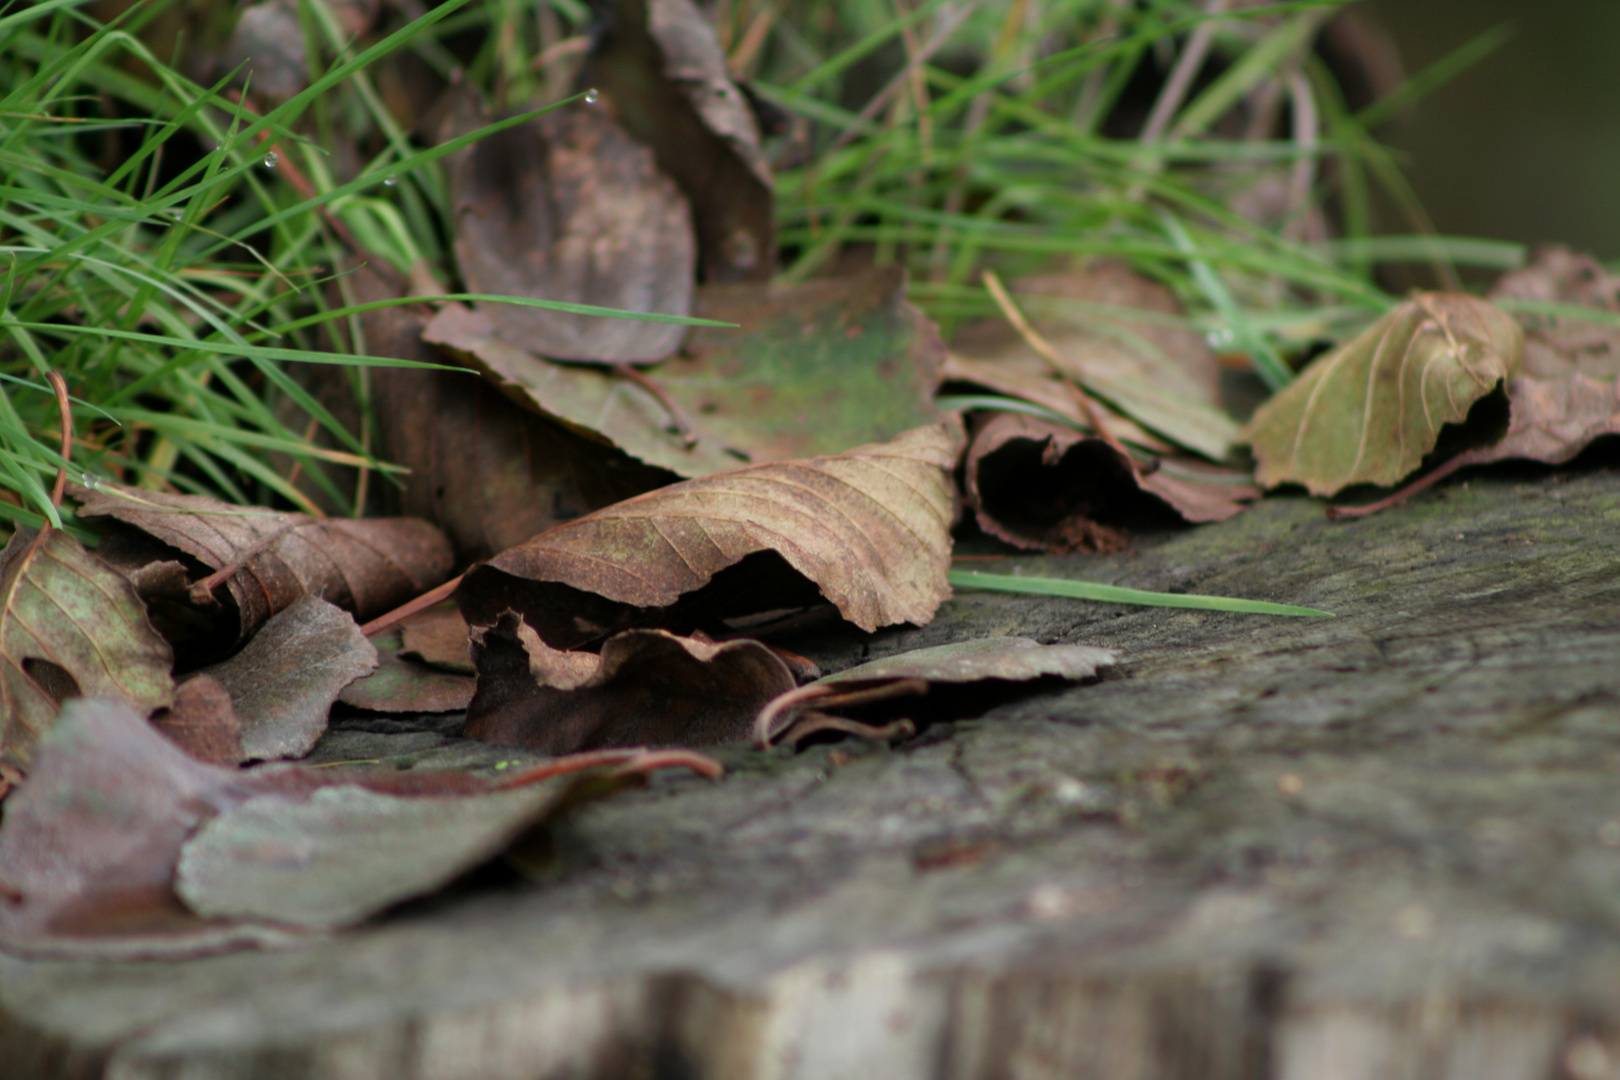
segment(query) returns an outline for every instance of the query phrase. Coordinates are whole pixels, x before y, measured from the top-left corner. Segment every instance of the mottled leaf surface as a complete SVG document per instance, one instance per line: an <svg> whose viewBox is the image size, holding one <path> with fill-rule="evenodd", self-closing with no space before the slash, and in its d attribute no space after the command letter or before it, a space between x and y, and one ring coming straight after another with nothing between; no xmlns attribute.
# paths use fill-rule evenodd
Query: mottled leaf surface
<svg viewBox="0 0 1620 1080"><path fill-rule="evenodd" d="M544 533L470 571L457 596L470 625L491 625L508 606L516 610L555 648L578 644L603 628L569 626L602 610L602 601L641 610L666 608L754 553L772 552L816 587L848 620L867 630L898 622L926 623L946 596L952 505L950 477L958 446L954 433L944 424L914 429L887 443L865 446L839 455L753 466L660 489ZM742 593L732 598L731 616L777 606ZM594 609L579 599L597 597Z"/></svg>
<svg viewBox="0 0 1620 1080"><path fill-rule="evenodd" d="M561 108L483 139L462 151L451 173L457 256L470 291L595 305L640 312L686 315L690 312L695 269L695 239L687 202L673 182L655 168L652 152L634 140L602 109L583 104ZM479 305L505 341L549 358L612 363L659 360L679 347L683 326L597 317L505 304Z"/></svg>
<svg viewBox="0 0 1620 1080"><path fill-rule="evenodd" d="M1443 425L1463 422L1471 407L1519 370L1524 336L1514 319L1482 300L1459 294L1428 293L1404 301L1349 342L1317 359L1289 386L1261 406L1242 433L1258 460L1257 478L1266 488L1289 482L1304 484L1313 494L1330 495L1355 483L1394 484L1414 470L1434 447Z"/></svg>
<svg viewBox="0 0 1620 1080"><path fill-rule="evenodd" d="M82 517L111 519L133 527L190 556L209 569L236 568L225 584L236 610L237 623L225 645L246 640L270 617L306 595L319 596L365 619L381 614L448 578L453 556L444 535L428 522L415 519L320 519L256 507L240 507L207 497L172 494L104 484L95 489L74 489Z"/></svg>
<svg viewBox="0 0 1620 1080"><path fill-rule="evenodd" d="M897 266L865 270L845 278L792 285L741 284L706 286L699 292L696 315L739 325L740 329L693 328L681 354L648 373L688 415L700 436L758 463L842 452L852 447L885 440L940 418L932 403L945 350L931 321L905 301L905 275Z"/></svg>
<svg viewBox="0 0 1620 1080"><path fill-rule="evenodd" d="M145 713L172 704L172 651L147 618L146 608L132 583L67 534L54 528L38 533L19 528L0 555L0 763L26 769L36 743L54 721L64 698L83 695L122 701Z"/></svg>
<svg viewBox="0 0 1620 1080"><path fill-rule="evenodd" d="M682 637L660 630L630 630L609 638L599 654L551 649L510 610L495 625L477 632L478 693L469 707L466 736L554 755L612 746L704 746L746 738L753 717L771 698L794 687L795 680L782 659L761 643L744 639L718 643Z"/></svg>
<svg viewBox="0 0 1620 1080"><path fill-rule="evenodd" d="M195 760L215 765L238 765L246 758L242 751L241 728L229 691L209 674L197 674L177 685L173 707L153 715L153 725Z"/></svg>

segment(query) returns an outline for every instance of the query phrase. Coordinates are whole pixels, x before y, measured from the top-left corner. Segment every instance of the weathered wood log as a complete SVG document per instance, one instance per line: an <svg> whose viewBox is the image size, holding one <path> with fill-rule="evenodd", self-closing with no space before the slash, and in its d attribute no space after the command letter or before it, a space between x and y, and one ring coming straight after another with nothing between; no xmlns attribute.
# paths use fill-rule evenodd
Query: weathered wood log
<svg viewBox="0 0 1620 1080"><path fill-rule="evenodd" d="M963 593L930 626L875 637L870 655L974 636L1010 633L1119 648L1125 663L1099 684L1036 693L889 750L821 746L794 757L729 748L724 782L661 776L646 789L582 809L558 837L553 868L535 882L480 882L306 949L155 964L0 960L0 1075L12 1080L103 1076L120 1080L278 1078L505 1080L560 1077L1212 1080L1598 1079L1620 1072L1620 474L1596 467L1566 475L1479 476L1372 519L1330 524L1315 501L1275 498L1238 517L1122 556L998 562L1141 587L1246 596L1327 608L1334 620L1296 620ZM468 751L431 732L376 737L360 726L330 736L322 754L396 752L423 764ZM840 631L798 642L831 670L861 658L861 641Z"/></svg>

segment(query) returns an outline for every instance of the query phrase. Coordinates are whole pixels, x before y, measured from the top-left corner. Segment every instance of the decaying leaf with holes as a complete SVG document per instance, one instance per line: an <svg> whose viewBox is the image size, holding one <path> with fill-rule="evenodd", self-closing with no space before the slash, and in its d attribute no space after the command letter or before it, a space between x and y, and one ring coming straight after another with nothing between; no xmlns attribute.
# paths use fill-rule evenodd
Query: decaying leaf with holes
<svg viewBox="0 0 1620 1080"><path fill-rule="evenodd" d="M173 703L172 651L148 619L146 607L132 583L72 537L57 528L38 533L19 528L0 555L0 764L27 769L38 741L53 724L65 699L86 696L126 703L144 715Z"/></svg>
<svg viewBox="0 0 1620 1080"><path fill-rule="evenodd" d="M1516 320L1484 301L1461 294L1431 293L1413 295L1345 344L1314 361L1294 382L1262 406L1242 432L1258 460L1257 478L1266 488L1289 482L1303 484L1312 494L1331 495L1357 482L1392 486L1414 471L1435 447L1443 425L1463 423L1472 407L1518 372L1523 354L1523 334Z"/></svg>
<svg viewBox="0 0 1620 1080"><path fill-rule="evenodd" d="M960 440L953 428L941 424L912 429L889 442L864 446L838 455L759 465L671 485L542 533L468 572L456 595L470 626L491 626L511 607L554 649L570 649L634 626L656 626L682 633L727 618L815 602L818 593L863 630L901 622L926 623L946 596L952 513L951 471Z"/></svg>
<svg viewBox="0 0 1620 1080"><path fill-rule="evenodd" d="M135 566L153 558L172 559L179 552L193 560L192 609L212 609L209 571L226 586L224 603L191 642L200 659L215 659L247 640L267 619L306 595L319 596L363 619L381 614L447 579L453 561L448 542L432 524L416 519L319 519L257 507L239 507L210 498L149 491L105 483L94 490L70 487L70 493L80 504L80 515L109 529L104 545L117 563L117 549L131 542L145 542ZM132 540L110 523L130 526L140 534ZM163 545L154 553L150 540Z"/></svg>

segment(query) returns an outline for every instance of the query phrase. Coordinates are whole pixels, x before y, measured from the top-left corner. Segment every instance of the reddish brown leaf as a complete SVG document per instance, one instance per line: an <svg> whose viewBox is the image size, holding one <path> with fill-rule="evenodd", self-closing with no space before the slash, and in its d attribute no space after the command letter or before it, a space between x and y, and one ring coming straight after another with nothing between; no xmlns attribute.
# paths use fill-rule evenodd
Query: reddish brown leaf
<svg viewBox="0 0 1620 1080"><path fill-rule="evenodd" d="M236 765L246 759L242 751L241 727L228 690L209 674L199 674L181 683L176 689L174 706L153 716L152 723L167 737L195 760L214 765Z"/></svg>
<svg viewBox="0 0 1620 1080"><path fill-rule="evenodd" d="M603 747L649 744L699 746L744 739L754 716L772 698L796 685L787 667L769 648L755 641L735 640L719 644L678 636L659 630L633 630L615 635L604 644L600 655L552 650L510 610L494 626L477 631L478 692L468 710L467 736L553 755Z"/></svg>
<svg viewBox="0 0 1620 1080"><path fill-rule="evenodd" d="M144 714L173 701L172 651L148 620L145 606L131 583L62 530L49 529L41 533L19 528L0 555L0 764L26 769L36 742L52 724L66 697L89 696L127 702Z"/></svg>
<svg viewBox="0 0 1620 1080"><path fill-rule="evenodd" d="M659 169L675 180L692 205L704 280L711 282L769 279L775 262L770 175L759 147L760 131L741 91L728 77L724 54L704 13L690 0L612 0L600 15L612 31L598 35L584 74L585 83L602 91L602 107L610 108L628 132L654 151Z"/></svg>
<svg viewBox="0 0 1620 1080"><path fill-rule="evenodd" d="M320 596L364 619L382 613L448 578L452 563L448 542L430 523L414 519L318 519L256 507L239 507L206 497L170 494L107 484L94 489L74 489L82 517L108 518L131 526L192 557L210 570L230 569L225 591L234 604L235 623L217 644L223 650L248 638L271 616L306 595Z"/></svg>
<svg viewBox="0 0 1620 1080"><path fill-rule="evenodd" d="M1519 312L1516 317L1525 331L1523 374L1536 379L1566 378L1577 373L1592 379L1620 377L1620 327L1571 318ZM1503 275L1488 295L1491 300L1524 300L1580 306L1620 315L1620 278L1592 258L1555 245L1535 250L1530 265Z"/></svg>
<svg viewBox="0 0 1620 1080"><path fill-rule="evenodd" d="M597 305L634 311L684 315L690 312L695 265L694 235L685 197L654 166L652 152L630 138L602 108L580 105L559 109L481 140L460 153L451 174L458 260L471 291ZM479 305L507 342L550 358L611 363L658 360L677 349L685 328L677 325L602 318L506 304Z"/></svg>
<svg viewBox="0 0 1620 1080"><path fill-rule="evenodd" d="M956 436L943 424L912 430L887 443L861 447L841 455L754 466L678 484L632 499L540 535L470 571L456 594L470 625L489 626L509 607L518 611L552 647L569 648L630 624L672 626L670 607L730 567L745 572L747 556L771 551L816 588L849 620L866 629L898 622L926 623L950 590L946 581L952 512L949 471L956 457ZM727 617L803 603L803 588L787 603L759 581L743 590L734 579L729 593L716 586L712 615Z"/></svg>
<svg viewBox="0 0 1620 1080"><path fill-rule="evenodd" d="M271 618L237 655L205 671L227 691L240 724L242 752L247 759L270 760L304 757L326 730L330 708L345 686L377 668L377 653L349 614L314 596L304 596Z"/></svg>
<svg viewBox="0 0 1620 1080"><path fill-rule="evenodd" d="M979 524L987 532L1019 547L1052 550L1119 550L1124 544L1124 532L1174 520L1167 511L1187 522L1221 521L1241 511L1245 502L1259 498L1260 492L1244 474L1185 459L1160 459L1157 469L1144 476L1102 440L1047 421L1012 413L1001 413L991 419L973 440L966 458L965 485Z"/></svg>

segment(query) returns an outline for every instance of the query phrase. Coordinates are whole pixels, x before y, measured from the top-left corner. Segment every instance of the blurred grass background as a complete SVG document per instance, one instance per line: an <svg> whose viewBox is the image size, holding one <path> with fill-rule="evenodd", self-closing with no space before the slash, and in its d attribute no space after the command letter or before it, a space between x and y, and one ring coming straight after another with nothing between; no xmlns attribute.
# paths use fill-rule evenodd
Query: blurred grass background
<svg viewBox="0 0 1620 1080"><path fill-rule="evenodd" d="M1562 242L1611 262L1620 258L1620 66L1613 58L1620 41L1620 3L1615 0L1372 0L1364 5L1391 33L1407 71L1418 71L1467 40L1505 23L1513 34L1499 49L1404 113L1381 133L1388 144L1404 154L1408 177L1441 234L1496 237L1525 243Z"/></svg>

